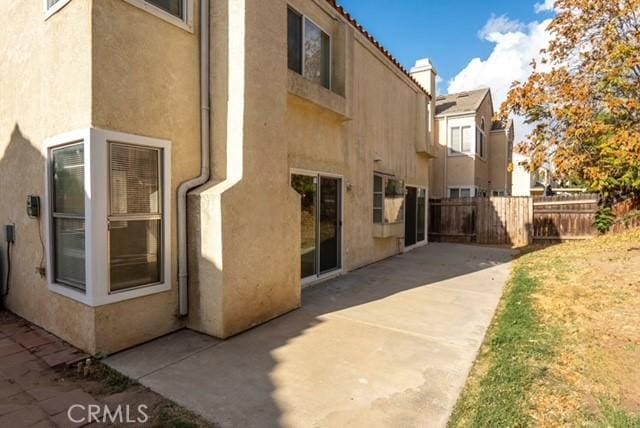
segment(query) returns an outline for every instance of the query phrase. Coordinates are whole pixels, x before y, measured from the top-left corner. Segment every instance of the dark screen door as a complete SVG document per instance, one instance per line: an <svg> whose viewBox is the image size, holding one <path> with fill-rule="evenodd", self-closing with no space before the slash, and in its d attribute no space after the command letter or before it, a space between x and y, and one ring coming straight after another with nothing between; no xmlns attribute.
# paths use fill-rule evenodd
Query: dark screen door
<svg viewBox="0 0 640 428"><path fill-rule="evenodd" d="M340 268L340 251L341 247L340 238L341 214L340 199L341 201L341 180L338 178L320 176L320 181L319 204L319 234L320 248L319 273L323 273Z"/></svg>
<svg viewBox="0 0 640 428"><path fill-rule="evenodd" d="M417 241L417 189L414 187L406 187L405 204L405 246L409 246L414 245Z"/></svg>

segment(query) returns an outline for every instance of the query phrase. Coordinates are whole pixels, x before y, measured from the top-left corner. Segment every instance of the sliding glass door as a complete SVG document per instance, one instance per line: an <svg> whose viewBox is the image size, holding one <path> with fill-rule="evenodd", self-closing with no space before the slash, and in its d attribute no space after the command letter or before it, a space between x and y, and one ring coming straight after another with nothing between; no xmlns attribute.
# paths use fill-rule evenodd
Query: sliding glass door
<svg viewBox="0 0 640 428"><path fill-rule="evenodd" d="M410 247L425 241L426 237L426 189L407 185L405 195L405 247Z"/></svg>
<svg viewBox="0 0 640 428"><path fill-rule="evenodd" d="M315 174L291 174L291 185L301 196L301 278L310 279L340 269L341 265L341 216L342 180L339 178Z"/></svg>

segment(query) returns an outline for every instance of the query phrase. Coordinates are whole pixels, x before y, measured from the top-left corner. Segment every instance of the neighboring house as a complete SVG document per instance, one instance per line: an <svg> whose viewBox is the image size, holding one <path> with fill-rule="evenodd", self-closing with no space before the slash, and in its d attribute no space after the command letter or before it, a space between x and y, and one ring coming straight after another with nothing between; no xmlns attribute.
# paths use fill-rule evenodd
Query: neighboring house
<svg viewBox="0 0 640 428"><path fill-rule="evenodd" d="M333 0L227 0L45 0L29 0L0 2L2 35L0 55L0 224L16 225L15 244L2 246L11 253L10 288L4 302L11 310L90 353L112 353L184 327L225 338L301 306L301 287L425 243L430 161L432 149L435 73L427 68L410 74ZM43 211L26 213L27 195L40 197ZM490 134L490 109L484 107L486 134Z"/></svg>
<svg viewBox="0 0 640 428"><path fill-rule="evenodd" d="M511 194L511 178L514 129L512 120L505 123L492 121L493 109L491 94L489 88L437 97L435 111L436 128L435 126L436 158L432 164L431 177L430 196L436 198L486 196L502 196Z"/></svg>
<svg viewBox="0 0 640 428"><path fill-rule="evenodd" d="M531 189L535 184L535 176L528 171L526 167L526 163L529 158L525 155L514 152L513 155L513 161L514 169L512 175L512 196L531 196Z"/></svg>

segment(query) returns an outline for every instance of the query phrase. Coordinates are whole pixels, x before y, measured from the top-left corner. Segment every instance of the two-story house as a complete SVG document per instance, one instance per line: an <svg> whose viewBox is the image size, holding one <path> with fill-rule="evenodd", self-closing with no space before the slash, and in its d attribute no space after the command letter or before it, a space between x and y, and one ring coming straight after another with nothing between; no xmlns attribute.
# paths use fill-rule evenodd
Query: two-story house
<svg viewBox="0 0 640 428"><path fill-rule="evenodd" d="M426 243L427 196L435 109L426 84L434 85L435 73L410 74L333 0L46 0L0 1L0 220L16 238L3 241L3 302L9 309L88 352L109 354L184 327L225 338L301 306L301 287Z"/></svg>
<svg viewBox="0 0 640 428"><path fill-rule="evenodd" d="M450 198L484 196L503 196L511 194L511 174L513 169L512 160L514 133L513 121L502 122L492 120L494 114L490 88L439 96L435 99L435 122L436 159L432 162L430 196L436 198Z"/></svg>

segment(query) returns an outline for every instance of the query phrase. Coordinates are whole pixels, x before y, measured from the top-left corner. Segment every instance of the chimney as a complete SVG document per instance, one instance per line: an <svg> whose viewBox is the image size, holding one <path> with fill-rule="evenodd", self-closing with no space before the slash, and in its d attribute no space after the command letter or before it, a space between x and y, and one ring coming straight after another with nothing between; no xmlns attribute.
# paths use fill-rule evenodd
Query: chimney
<svg viewBox="0 0 640 428"><path fill-rule="evenodd" d="M424 58L416 61L415 65L411 69L410 73L427 92L432 97L428 105L428 124L427 129L429 137L429 143L433 144L435 124L435 108L437 93L436 80L437 72L428 58Z"/></svg>

